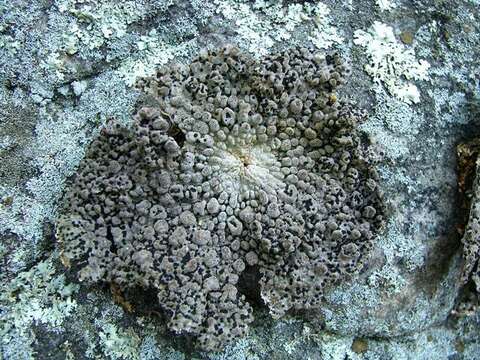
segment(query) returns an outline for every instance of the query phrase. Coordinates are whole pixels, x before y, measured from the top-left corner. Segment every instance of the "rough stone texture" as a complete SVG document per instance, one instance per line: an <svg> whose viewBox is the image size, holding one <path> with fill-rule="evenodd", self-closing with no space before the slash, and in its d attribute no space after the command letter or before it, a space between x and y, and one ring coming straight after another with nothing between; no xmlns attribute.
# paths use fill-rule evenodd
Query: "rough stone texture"
<svg viewBox="0 0 480 360"><path fill-rule="evenodd" d="M464 193L464 203L462 204L465 209L466 217L468 214L468 221L464 228L460 228L463 233L462 241L463 247L463 267L461 277L461 282L466 285L468 290L463 295L454 313L460 315L473 315L478 311L480 300L480 278L479 265L480 253L479 249L480 245L480 230L479 226L480 206L479 198L480 194L480 178L479 174L480 166L479 156L480 146L480 140L476 138L468 142L457 145L457 151L459 158L459 167L460 171L459 182L459 188L460 192Z"/></svg>
<svg viewBox="0 0 480 360"><path fill-rule="evenodd" d="M462 282L465 283L470 279L474 280L476 291L480 293L480 275L478 265L479 267L480 249L480 223L479 225L480 209L479 192L480 176L476 175L473 185L472 194L472 204L470 210L468 223L462 241L464 249L463 254L464 262L465 262L462 274ZM476 174L478 174L478 169L480 165L477 159L476 163L477 167Z"/></svg>
<svg viewBox="0 0 480 360"><path fill-rule="evenodd" d="M476 359L480 351L478 314L467 318L448 317L454 305L462 268L460 238L456 229L460 222L456 209L455 145L462 139L479 135L479 1L386 1L397 6L385 6L385 1L325 2L320 6L313 2L226 1L196 2L127 1L119 8L114 1L85 2L84 1L0 1L1 126L0 161L1 292L0 305L1 354L5 359L66 358L154 359L158 358L263 359L273 352L278 359ZM202 47L215 47L232 42L255 55L275 52L298 44L337 48L352 64L352 76L339 96L353 100L372 114L362 127L383 147L387 161L380 170L381 184L392 215L366 272L354 282L331 290L319 316L272 321L266 316L261 319L262 308L255 310L258 321L253 323L250 336L217 354L188 353L188 342L166 333L165 321L148 302L149 294L133 306L145 315L129 314L113 302L109 289L72 287L75 280L58 264L51 227L66 179L72 175L86 148L109 117L129 121L139 93L131 86L138 76L151 75L156 67L171 60L188 62ZM390 73L396 78L373 81L364 65L372 65L368 48L353 43L357 30L370 33L375 20L392 28L395 42L379 41L400 56L404 65L404 50L413 49L414 59L428 61L427 80L406 79L401 67ZM415 85L419 92L419 103L406 105L391 89L390 85ZM406 31L413 39L404 42Z"/></svg>

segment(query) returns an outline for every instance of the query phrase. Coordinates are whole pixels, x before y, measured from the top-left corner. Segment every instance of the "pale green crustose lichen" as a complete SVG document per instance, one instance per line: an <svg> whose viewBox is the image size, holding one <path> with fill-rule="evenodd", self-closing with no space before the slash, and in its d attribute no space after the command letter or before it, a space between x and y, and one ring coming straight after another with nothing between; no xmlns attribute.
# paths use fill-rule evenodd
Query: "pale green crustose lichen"
<svg viewBox="0 0 480 360"><path fill-rule="evenodd" d="M69 316L73 315L77 305L76 301L71 297L78 291L79 286L75 284L67 284L64 274L56 275L52 259L59 255L54 255L46 260L39 263L27 271L19 274L9 283L2 283L0 291L0 354L9 359L33 359L34 326L42 324L50 331L54 332L58 330Z"/></svg>
<svg viewBox="0 0 480 360"><path fill-rule="evenodd" d="M425 60L417 60L413 49L408 48L399 42L395 37L392 27L380 22L376 21L367 31L361 30L357 30L354 35L354 44L358 45L364 48L368 59L365 70L374 80L378 85L383 84L390 93L394 96L409 104L420 102L420 93L417 87L412 81L415 80L428 80L428 71L430 64Z"/></svg>

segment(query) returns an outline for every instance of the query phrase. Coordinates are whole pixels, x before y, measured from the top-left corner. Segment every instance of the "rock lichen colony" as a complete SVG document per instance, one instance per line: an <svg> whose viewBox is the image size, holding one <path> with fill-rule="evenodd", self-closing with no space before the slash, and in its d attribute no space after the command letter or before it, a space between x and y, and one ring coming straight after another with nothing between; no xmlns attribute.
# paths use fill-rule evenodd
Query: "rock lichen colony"
<svg viewBox="0 0 480 360"><path fill-rule="evenodd" d="M170 330L195 336L201 349L217 350L230 340L244 335L253 319L251 306L237 289L239 278L247 268L257 269L261 276L259 284L249 284L260 289L262 299L276 318L290 309L304 309L318 306L326 287L353 274L361 268L372 246L372 241L382 226L384 210L368 146L355 129L362 115L336 99L335 89L347 71L338 56L320 55L306 49L293 49L255 61L231 46L220 50L202 53L187 66L172 66L159 70L154 77L142 80L138 86L157 102L136 112L133 127L126 128L112 122L92 144L66 196L62 213L57 223L57 234L62 247L64 261L78 264L80 280L113 282L124 288L140 285L157 291L160 304L168 316Z"/></svg>

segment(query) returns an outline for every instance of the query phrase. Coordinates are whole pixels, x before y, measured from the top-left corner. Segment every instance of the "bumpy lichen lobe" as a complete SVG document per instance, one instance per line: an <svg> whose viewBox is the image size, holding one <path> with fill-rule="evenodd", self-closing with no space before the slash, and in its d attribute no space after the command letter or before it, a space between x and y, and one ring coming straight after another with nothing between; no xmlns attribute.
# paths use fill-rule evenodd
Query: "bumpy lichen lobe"
<svg viewBox="0 0 480 360"><path fill-rule="evenodd" d="M466 284L469 280L473 280L477 294L480 294L480 270L479 266L480 252L480 178L479 174L480 164L480 139L474 139L472 141L458 145L457 149L458 161L458 188L462 200L461 204L461 210L469 210L468 219L465 226L460 228L462 236L463 254L464 263L462 276L460 280L462 284Z"/></svg>
<svg viewBox="0 0 480 360"><path fill-rule="evenodd" d="M360 269L383 222L383 206L367 144L361 141L355 127L361 116L336 98L335 88L342 83L347 69L336 55L323 56L306 49L294 49L256 61L229 45L218 51L204 52L186 67L172 66L160 69L154 77L141 80L138 86L156 100L156 106L140 108L130 129L111 122L92 144L66 196L63 214L58 221L57 230L65 259L76 261L81 267L80 280L113 282L123 287L138 285L157 289L160 304L169 315L169 329L196 335L201 349L217 350L227 342L244 334L253 318L251 307L237 289L239 277L248 265L259 267L261 296L275 317L292 308L318 307L324 288L353 274Z"/></svg>

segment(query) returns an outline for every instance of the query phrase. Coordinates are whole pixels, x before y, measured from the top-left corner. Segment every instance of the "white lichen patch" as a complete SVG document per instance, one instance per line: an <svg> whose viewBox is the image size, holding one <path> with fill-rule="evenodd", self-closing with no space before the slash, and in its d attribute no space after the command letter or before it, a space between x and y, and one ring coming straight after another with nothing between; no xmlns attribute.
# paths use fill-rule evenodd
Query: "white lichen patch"
<svg viewBox="0 0 480 360"><path fill-rule="evenodd" d="M390 0L375 0L376 4L381 11L389 11L397 7L397 5L394 1Z"/></svg>
<svg viewBox="0 0 480 360"><path fill-rule="evenodd" d="M179 45L169 45L158 39L158 35L156 31L152 29L147 36L142 36L140 41L136 43L139 51L139 56L125 61L116 71L119 77L123 79L127 86L133 86L138 78L150 76L154 73L156 68L166 64L173 59L185 56L195 47L195 40L183 43Z"/></svg>
<svg viewBox="0 0 480 360"><path fill-rule="evenodd" d="M145 4L140 1L123 1L120 3L113 3L110 1L101 1L59 0L57 5L61 13L67 13L73 16L69 29L69 34L66 35L68 39L69 49L69 53L74 53L77 43L90 49L94 49L98 48L104 44L110 39L115 38L120 38L126 35L128 26L141 19L144 13ZM174 1L164 1L164 8L168 8Z"/></svg>
<svg viewBox="0 0 480 360"><path fill-rule="evenodd" d="M423 117L410 106L404 102L389 95L386 90L381 87L376 91L376 98L377 102L374 113L370 117L368 121L361 125L362 130L366 131L384 151L386 158L392 161L399 161L407 157L411 156L411 148L410 144L418 135L420 126L424 123Z"/></svg>
<svg viewBox="0 0 480 360"><path fill-rule="evenodd" d="M65 275L56 275L52 259L59 255L56 254L46 260L39 263L28 271L21 273L9 283L2 284L0 288L0 347L4 355L11 358L20 358L15 355L31 353L30 349L33 343L32 326L43 324L49 331L56 332L67 318L72 315L77 306L76 302L72 299L72 295L78 290L79 285L66 283Z"/></svg>
<svg viewBox="0 0 480 360"><path fill-rule="evenodd" d="M113 360L119 359L132 360L139 360L140 358L139 348L141 343L140 337L130 328L122 329L111 323L105 323L99 334L100 339L102 343L102 348L104 355Z"/></svg>
<svg viewBox="0 0 480 360"><path fill-rule="evenodd" d="M412 271L422 266L424 266L426 253L426 246L416 241L410 237L404 235L398 225L394 221L390 221L387 228L387 233L379 241L380 246L381 246L386 258L386 261L392 272L393 265L400 257L407 270Z"/></svg>
<svg viewBox="0 0 480 360"><path fill-rule="evenodd" d="M210 353L209 359L214 360L261 360L262 358L258 352L256 347L257 343L254 338L242 338L232 344L227 345L223 351L215 353Z"/></svg>
<svg viewBox="0 0 480 360"><path fill-rule="evenodd" d="M64 80L65 78L65 74L67 71L66 65L60 53L58 52L53 52L43 61L42 61L40 66L44 69L50 71L54 72L58 79L60 80Z"/></svg>
<svg viewBox="0 0 480 360"><path fill-rule="evenodd" d="M378 288L379 287L388 289L390 292L395 294L400 293L405 286L406 282L405 278L400 274L397 268L391 266L387 266L380 270L375 271L368 277L367 281L368 285L374 288Z"/></svg>
<svg viewBox="0 0 480 360"><path fill-rule="evenodd" d="M6 28L4 25L0 24L0 49L6 50L12 54L16 54L21 47L21 43L18 41L12 36L7 34L3 34Z"/></svg>
<svg viewBox="0 0 480 360"><path fill-rule="evenodd" d="M73 92L76 96L80 96L87 88L88 86L88 82L85 80L81 80L83 81L75 81L71 84Z"/></svg>
<svg viewBox="0 0 480 360"><path fill-rule="evenodd" d="M308 4L286 4L282 1L277 2L257 1L252 4L248 1L214 0L212 11L234 25L232 29L236 34L234 42L255 56L263 56L271 52L274 45L288 41L294 44L298 42L292 36L301 26L305 27L307 38L316 48L327 49L344 42L339 34L330 16L330 9L324 4L320 2L314 5ZM136 44L138 51L135 56L121 64L117 72L128 86L132 86L138 78L152 75L156 67L163 65L175 58L188 57L197 44L196 38L178 45L173 45L165 42L154 28L148 33L140 37ZM65 71L63 62L58 58L51 58L50 64L61 76ZM68 36L65 38L67 53L76 52L77 39ZM70 30L76 34L80 33L80 28L74 24ZM97 37L100 42L103 43L109 38Z"/></svg>
<svg viewBox="0 0 480 360"><path fill-rule="evenodd" d="M78 99L78 103L74 106L66 102L56 106L42 107L38 113L38 118L30 120L36 123L33 138L28 140L29 144L23 151L27 159L32 159L25 166L35 172L34 176L26 179L22 186L4 183L0 184L0 198L3 202L0 206L0 234L13 234L18 240L14 250L8 257L8 269L13 272L24 270L41 252L40 245L44 236L45 224L55 217L56 203L64 188L64 180L71 174L84 154L84 146L95 133L95 128L108 117L125 118L130 113L136 95L126 91L122 82L111 73L105 73L89 81L88 86ZM49 92L36 89L35 92L46 98L53 96ZM24 94L16 100L20 102L30 95ZM15 145L13 138L9 141Z"/></svg>
<svg viewBox="0 0 480 360"><path fill-rule="evenodd" d="M272 37L269 33L269 30L272 29L272 23L266 22L260 17L258 11L254 11L250 5L245 2L239 2L228 0L216 0L215 4L217 7L216 14L221 14L228 20L233 21L236 27L236 32L239 37L240 43L246 47L251 52L260 55L266 55L274 44Z"/></svg>
<svg viewBox="0 0 480 360"><path fill-rule="evenodd" d="M330 17L330 10L327 5L320 2L312 9L312 14L315 25L315 29L309 38L316 47L320 49L328 49L337 44L341 44L344 40L339 34Z"/></svg>
<svg viewBox="0 0 480 360"><path fill-rule="evenodd" d="M85 352L85 356L89 359L130 360L157 360L161 359L176 360L185 360L185 355L179 351L172 348L170 340L166 337L158 336L162 331L155 325L151 318L145 317L137 317L136 325L128 326L119 325L125 320L125 313L121 307L110 303L106 304L103 294L99 297L90 293L86 295L90 304L102 304L100 312L92 316L90 314L92 311L91 305L86 305L79 309L80 316L86 316L91 319L92 326L87 329L76 328L80 332L83 341L89 345ZM99 308L95 308L95 313ZM85 314L87 311L89 315Z"/></svg>
<svg viewBox="0 0 480 360"><path fill-rule="evenodd" d="M7 151L15 146L15 142L14 141L10 136L7 135L0 138L0 154L1 154Z"/></svg>
<svg viewBox="0 0 480 360"><path fill-rule="evenodd" d="M67 75L75 75L78 68L76 61L80 58L101 57L108 63L118 55L118 49L134 45L134 39L139 38L138 30L135 26L154 14L166 11L174 2L170 0L164 0L152 2L146 0L114 2L103 0L94 2L81 0L56 0L55 5L58 10L61 20L62 28L55 40L49 43L49 51L41 61L40 66L50 73L54 73L59 80L64 80ZM143 50L139 54L135 52L125 60L130 63L141 57Z"/></svg>
<svg viewBox="0 0 480 360"><path fill-rule="evenodd" d="M141 343L139 347L139 356L141 360L155 360L159 359L180 360L185 360L185 355L179 351L174 349L170 346L162 342L157 342L157 331L155 327L147 325L146 334L142 333L141 339Z"/></svg>
<svg viewBox="0 0 480 360"><path fill-rule="evenodd" d="M318 344L322 355L322 359L329 360L338 360L348 358L356 359L356 354L351 350L351 346L353 339L352 337L339 337L332 334L327 333L323 333L319 335Z"/></svg>
<svg viewBox="0 0 480 360"><path fill-rule="evenodd" d="M235 31L240 39L239 44L253 54L260 56L267 54L276 43L292 39L295 32L301 26L306 26L305 31L308 35L308 39L318 48L327 49L343 42L343 38L339 36L331 18L328 6L321 2L314 5L308 4L287 4L283 1L274 2L258 0L253 4L247 1L215 0L217 14L221 14L228 20L235 21Z"/></svg>
<svg viewBox="0 0 480 360"><path fill-rule="evenodd" d="M425 60L417 60L413 49L408 48L399 42L395 37L392 27L376 21L367 31L357 30L354 35L354 44L358 45L364 48L368 59L367 65L365 65L365 71L373 78L375 83L379 85L383 84L392 95L409 104L420 102L420 92L412 80L427 80L430 64Z"/></svg>
<svg viewBox="0 0 480 360"><path fill-rule="evenodd" d="M83 155L83 151L79 149L86 140L85 135L85 124L82 119L71 120L72 118L63 119L64 123L56 123L60 126L52 127L51 125L54 120L52 116L42 112L42 118L38 123L35 129L37 138L29 153L35 160L34 164L39 171L38 176L31 178L26 184L26 189L14 188L0 188L0 194L12 197L13 203L9 208L0 207L0 228L4 231L10 231L24 238L34 242L38 241L44 219L53 217L54 207L52 193L60 194L63 187L62 179L68 176ZM36 191L41 188L43 192ZM68 157L69 161L64 159Z"/></svg>

